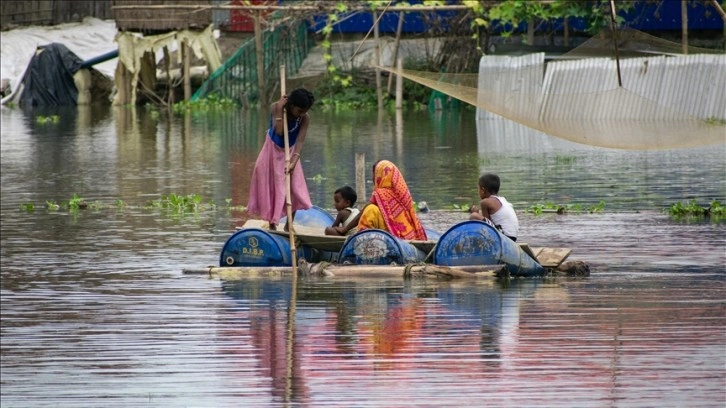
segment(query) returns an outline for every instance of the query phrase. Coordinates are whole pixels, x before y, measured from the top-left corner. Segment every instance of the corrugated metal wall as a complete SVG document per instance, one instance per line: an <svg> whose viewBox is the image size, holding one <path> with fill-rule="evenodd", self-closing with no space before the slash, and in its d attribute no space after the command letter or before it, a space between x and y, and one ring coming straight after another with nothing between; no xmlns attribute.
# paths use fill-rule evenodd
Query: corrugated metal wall
<svg viewBox="0 0 726 408"><path fill-rule="evenodd" d="M532 54L520 57L483 56L480 64L479 89L484 92L485 103L491 103L512 112L516 116L536 118L540 121L565 119L572 120L624 119L645 120L672 119L674 115L689 115L700 119L717 118L726 118L726 55L712 55L658 56L620 60L620 67L623 89L619 89L616 60L608 58L596 58L544 63L544 54ZM493 117L490 112L480 111L479 118Z"/></svg>

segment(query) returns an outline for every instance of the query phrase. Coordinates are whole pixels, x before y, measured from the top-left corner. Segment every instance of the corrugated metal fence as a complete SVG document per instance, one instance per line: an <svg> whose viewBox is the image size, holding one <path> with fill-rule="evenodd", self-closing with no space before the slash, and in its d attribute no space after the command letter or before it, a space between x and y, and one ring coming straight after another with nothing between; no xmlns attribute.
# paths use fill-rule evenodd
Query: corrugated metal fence
<svg viewBox="0 0 726 408"><path fill-rule="evenodd" d="M726 118L726 55L710 54L683 55L675 57L659 56L623 59L620 63L622 88L630 92L615 92L619 87L615 60L608 58L593 58L545 63L543 54L532 54L521 57L484 56L480 62L479 88L491 104L523 116L544 121L554 119L607 119L611 118L645 120L671 119L675 113L701 119L714 118ZM490 113L481 110L482 117L491 117ZM522 94L530 96L523 98L513 96Z"/></svg>

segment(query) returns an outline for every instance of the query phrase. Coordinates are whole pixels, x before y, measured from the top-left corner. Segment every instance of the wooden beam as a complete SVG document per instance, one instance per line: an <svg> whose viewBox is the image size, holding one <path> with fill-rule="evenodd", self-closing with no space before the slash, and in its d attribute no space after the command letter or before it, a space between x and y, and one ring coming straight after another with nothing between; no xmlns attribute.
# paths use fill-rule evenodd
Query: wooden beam
<svg viewBox="0 0 726 408"><path fill-rule="evenodd" d="M723 9L719 4L717 0L711 0L711 5L716 9L718 13L721 17L724 22L725 24L726 22L726 13Z"/></svg>
<svg viewBox="0 0 726 408"><path fill-rule="evenodd" d="M301 262L299 273L314 276L342 277L389 278L396 277L405 278L409 277L418 278L457 279L474 279L504 277L508 276L505 265L489 265L454 267L440 266L431 264L398 266L388 265L341 265L321 263L320 264ZM202 268L187 268L182 270L183 274L216 276L222 279L235 279L265 277L280 277L294 275L293 267L214 267L210 266Z"/></svg>
<svg viewBox="0 0 726 408"><path fill-rule="evenodd" d="M223 9L230 10L267 11L315 11L326 12L334 9L335 3L331 2L331 7L315 6L293 6L251 5L247 6L243 5L194 5L184 4L162 5L113 6L110 8L113 10L170 10L174 9L189 10ZM392 6L387 9L393 11L416 12L439 11L450 11L467 10L471 8L464 5L424 6ZM372 7L352 7L348 11L381 11L385 9L385 6Z"/></svg>

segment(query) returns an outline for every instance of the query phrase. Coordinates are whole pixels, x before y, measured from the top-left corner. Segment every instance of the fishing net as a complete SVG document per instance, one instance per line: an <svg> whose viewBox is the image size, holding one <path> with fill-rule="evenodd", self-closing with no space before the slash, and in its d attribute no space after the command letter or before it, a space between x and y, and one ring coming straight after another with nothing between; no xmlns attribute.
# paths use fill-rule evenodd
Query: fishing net
<svg viewBox="0 0 726 408"><path fill-rule="evenodd" d="M619 33L619 76L616 60L613 56L612 40L607 33L594 37L557 60L546 61L544 52L520 56L482 56L478 74L447 74L378 67L480 108L480 120L498 120L502 117L553 136L581 144L618 149L647 150L685 148L726 143L726 54L712 50L689 47L689 55L675 55L683 50L681 45L632 30Z"/></svg>

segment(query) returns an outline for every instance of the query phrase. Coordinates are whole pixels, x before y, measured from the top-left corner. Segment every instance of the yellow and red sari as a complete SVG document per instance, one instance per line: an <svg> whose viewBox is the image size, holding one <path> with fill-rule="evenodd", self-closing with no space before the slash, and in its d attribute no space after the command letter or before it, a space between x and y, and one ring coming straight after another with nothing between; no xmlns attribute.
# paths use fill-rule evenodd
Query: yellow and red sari
<svg viewBox="0 0 726 408"><path fill-rule="evenodd" d="M415 212L413 201L404 178L398 169L391 161L381 160L376 165L374 169L374 189L370 201L371 205L367 205L364 209L358 224L358 231L373 228L385 230L397 237L408 240L427 240L425 231Z"/></svg>

